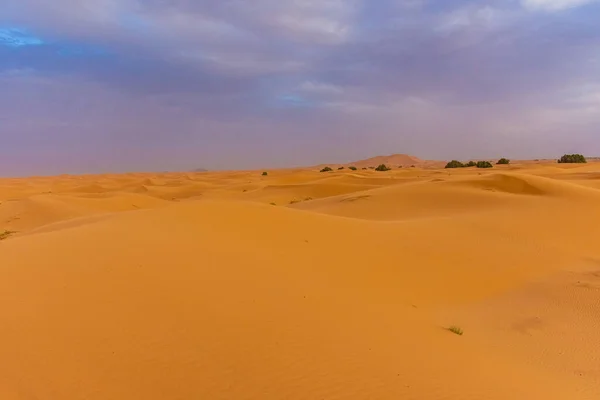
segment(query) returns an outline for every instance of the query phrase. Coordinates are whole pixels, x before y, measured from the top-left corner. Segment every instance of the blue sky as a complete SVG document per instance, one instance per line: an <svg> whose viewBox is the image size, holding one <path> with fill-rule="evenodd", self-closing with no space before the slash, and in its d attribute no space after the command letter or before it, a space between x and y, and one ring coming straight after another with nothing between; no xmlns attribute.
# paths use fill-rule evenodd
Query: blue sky
<svg viewBox="0 0 600 400"><path fill-rule="evenodd" d="M483 157L555 157L570 151L600 156L600 2L589 0L513 0L479 1L449 0L196 0L82 0L77 2L34 0L4 0L0 15L0 175L45 174L140 170L177 170L198 168L261 168L345 161L398 152L436 159Z"/></svg>

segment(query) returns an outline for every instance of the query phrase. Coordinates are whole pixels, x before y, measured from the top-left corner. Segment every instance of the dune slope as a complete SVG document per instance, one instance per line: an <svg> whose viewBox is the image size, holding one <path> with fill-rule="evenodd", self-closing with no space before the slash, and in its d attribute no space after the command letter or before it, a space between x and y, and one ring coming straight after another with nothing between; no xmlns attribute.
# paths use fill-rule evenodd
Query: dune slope
<svg viewBox="0 0 600 400"><path fill-rule="evenodd" d="M404 171L319 174L314 171L274 171L266 178L255 172L47 178L5 183L8 203L19 202L18 213L37 210L19 232L0 242L0 395L4 399L399 399L588 399L600 397L600 348L596 343L600 267L598 190L578 183L582 176L552 178L550 169L524 167L516 172L476 172ZM157 188L143 193L123 190L140 185ZM455 323L465 331L462 337L447 331ZM268 205L276 196L282 205ZM52 193L37 193L52 186Z"/></svg>

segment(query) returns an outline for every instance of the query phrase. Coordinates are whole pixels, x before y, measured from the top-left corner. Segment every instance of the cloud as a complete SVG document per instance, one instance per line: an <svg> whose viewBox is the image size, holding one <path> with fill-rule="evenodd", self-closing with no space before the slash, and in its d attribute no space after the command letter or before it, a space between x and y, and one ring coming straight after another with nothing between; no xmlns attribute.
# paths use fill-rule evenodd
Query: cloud
<svg viewBox="0 0 600 400"><path fill-rule="evenodd" d="M299 90L304 92L320 94L340 94L344 91L342 87L331 84L321 82L309 81L305 81L299 86Z"/></svg>
<svg viewBox="0 0 600 400"><path fill-rule="evenodd" d="M72 151L82 155L79 169L85 169L84 160L110 156L112 148L133 149L141 155L146 149L162 167L181 168L183 164L222 165L217 153L235 152L235 167L263 166L265 162L305 164L335 156L341 161L395 149L432 157L458 157L457 152L485 154L502 149L524 156L523 142L542 152L558 152L568 137L600 152L600 140L592 138L593 124L600 122L595 101L599 79L600 26L596 7L583 1L489 1L359 0L197 0L83 0L79 1L5 0L0 25L0 113L5 153L34 157L28 146L38 143L36 158L44 148L67 158ZM125 160L125 153L111 163L124 169L148 168L152 159L137 157L135 162ZM586 4L590 6L565 12L531 12L564 10ZM567 126L568 119L579 128L575 131ZM269 148L256 144L264 139ZM553 140L540 140L545 134Z"/></svg>
<svg viewBox="0 0 600 400"><path fill-rule="evenodd" d="M559 11L571 8L574 8L593 3L597 2L597 0L522 0L523 6L527 8L532 10L555 11Z"/></svg>

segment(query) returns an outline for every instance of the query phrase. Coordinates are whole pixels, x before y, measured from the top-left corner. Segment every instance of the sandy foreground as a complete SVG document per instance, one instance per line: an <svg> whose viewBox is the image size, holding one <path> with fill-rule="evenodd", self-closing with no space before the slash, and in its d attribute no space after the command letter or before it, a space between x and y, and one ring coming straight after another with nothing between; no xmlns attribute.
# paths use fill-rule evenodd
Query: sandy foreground
<svg viewBox="0 0 600 400"><path fill-rule="evenodd" d="M303 399L527 400L534 399L588 400L600 398L600 162L584 165L530 164L496 167L492 169L430 170L409 167L385 172L366 170L320 173L315 169L237 172L66 176L0 180L0 230L17 231L0 242L0 398L4 400ZM446 329L454 324L465 332L461 337Z"/></svg>

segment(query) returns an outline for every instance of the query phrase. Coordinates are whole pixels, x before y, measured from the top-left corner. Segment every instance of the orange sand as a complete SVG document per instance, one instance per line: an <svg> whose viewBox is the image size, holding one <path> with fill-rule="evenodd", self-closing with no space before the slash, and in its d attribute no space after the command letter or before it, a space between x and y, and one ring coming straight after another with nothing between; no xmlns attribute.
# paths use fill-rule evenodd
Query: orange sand
<svg viewBox="0 0 600 400"><path fill-rule="evenodd" d="M486 170L470 169L451 170L406 168L383 172L366 170L319 173L317 169L278 170L263 178L261 171L42 177L0 180L0 229L18 231L0 243L0 399L9 400L299 399L530 400L600 399L600 163L569 165L524 163ZM446 329L455 324L465 332L459 337Z"/></svg>

